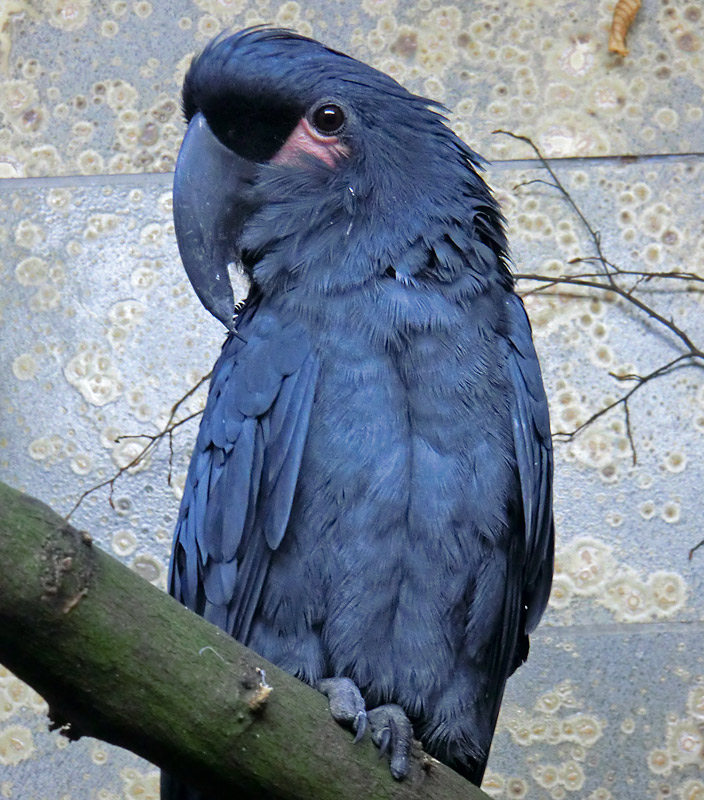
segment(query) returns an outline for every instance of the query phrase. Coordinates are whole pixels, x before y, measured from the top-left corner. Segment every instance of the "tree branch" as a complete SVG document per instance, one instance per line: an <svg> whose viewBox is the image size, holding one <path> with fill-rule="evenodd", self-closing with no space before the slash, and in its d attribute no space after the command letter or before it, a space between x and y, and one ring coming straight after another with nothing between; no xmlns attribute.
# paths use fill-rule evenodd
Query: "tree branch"
<svg viewBox="0 0 704 800"><path fill-rule="evenodd" d="M271 798L286 800L345 800L355 798L430 800L456 798L487 800L487 795L415 747L409 779L400 783L392 780L386 763L368 740L353 745L352 735L333 723L322 695L274 666L188 610L91 543L91 537L74 529L47 506L0 483L0 590L0 661L47 699L54 722L72 739L87 734L129 749L216 797Z"/></svg>

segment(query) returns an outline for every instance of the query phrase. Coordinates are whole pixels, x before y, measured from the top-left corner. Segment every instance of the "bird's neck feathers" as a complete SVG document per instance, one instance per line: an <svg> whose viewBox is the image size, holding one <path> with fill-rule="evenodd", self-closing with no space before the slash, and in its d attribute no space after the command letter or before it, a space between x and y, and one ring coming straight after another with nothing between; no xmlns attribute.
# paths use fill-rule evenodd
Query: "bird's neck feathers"
<svg viewBox="0 0 704 800"><path fill-rule="evenodd" d="M294 292L312 297L345 293L393 279L406 286L434 286L444 294L472 297L499 283L508 288L512 286L501 213L488 188L474 168L473 155L460 141L452 138L450 159L415 165L411 180L394 178L394 173L359 163L354 169L335 170L314 162L297 167L263 166L253 203L256 208L246 224L241 241L242 259L246 270L264 296Z"/></svg>

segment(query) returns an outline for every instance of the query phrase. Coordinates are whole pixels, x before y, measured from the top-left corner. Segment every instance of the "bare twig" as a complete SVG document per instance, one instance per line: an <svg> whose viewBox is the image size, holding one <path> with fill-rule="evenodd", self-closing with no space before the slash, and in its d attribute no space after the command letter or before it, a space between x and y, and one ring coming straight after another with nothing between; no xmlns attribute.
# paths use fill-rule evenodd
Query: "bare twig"
<svg viewBox="0 0 704 800"><path fill-rule="evenodd" d="M168 437L170 451L169 458L168 483L171 485L173 457L173 431L182 425L202 414L201 410L192 413L174 423L174 419L178 410L203 384L209 380L213 370L205 375L174 403L164 428L158 434L145 434L123 435L116 438L117 442L128 439L149 439L148 443L128 464L120 468L109 478L89 488L81 494L74 505L66 516L67 522L86 497L106 486L110 487L108 501L114 509L113 495L115 482L125 473L139 464L153 451L157 448L161 440L166 436Z"/></svg>
<svg viewBox="0 0 704 800"><path fill-rule="evenodd" d="M530 138L497 128L493 133L499 133L527 143L533 150L537 157L552 179L552 183L541 181L558 189L577 215L590 236L596 249L598 262L604 267L604 272L610 283L614 282L609 270L610 263L604 256L601 246L601 239L600 232L594 229L591 224L558 177L535 143Z"/></svg>
<svg viewBox="0 0 704 800"><path fill-rule="evenodd" d="M666 279L704 283L704 277L694 273L677 271L667 272L645 272L634 270L625 270L612 263L607 261L608 265L619 275L632 276L648 280L655 279ZM572 264L579 263L601 262L601 259L597 256L585 256L571 259L566 263ZM595 274L585 274L581 277L594 277L601 273Z"/></svg>
<svg viewBox="0 0 704 800"><path fill-rule="evenodd" d="M676 358L664 365L643 376L635 374L621 375L609 373L614 379L622 381L630 380L635 381L635 385L628 390L624 395L608 404L593 414L584 422L569 432L558 431L553 434L553 438L563 441L570 441L586 428L613 409L620 405L624 407L627 434L632 450L632 464L637 464L637 454L632 434L630 418L629 401L636 392L651 380L668 374L677 369L697 365L691 362L692 354L686 353ZM683 363L689 359L690 363Z"/></svg>
<svg viewBox="0 0 704 800"><path fill-rule="evenodd" d="M699 543L689 550L689 560L692 560L694 553L698 550L703 546L704 546L704 539L702 539Z"/></svg>
<svg viewBox="0 0 704 800"><path fill-rule="evenodd" d="M704 283L704 278L693 273L677 272L647 272L623 269L605 256L599 231L594 228L577 203L560 180L537 146L530 138L503 130L494 131L529 144L552 180L535 179L519 183L515 188L540 183L557 189L576 214L591 240L596 254L570 259L569 264L583 263L598 264L603 269L599 272L585 272L580 274L551 276L534 273L520 273L513 275L516 279L536 282L541 285L521 294L526 295L547 291L565 285L606 292L621 298L675 336L687 350L682 354L645 375L633 375L621 376L610 373L616 380L635 380L635 385L617 399L600 409L572 431L555 433L554 437L563 441L569 441L606 414L618 406L623 406L628 441L631 448L633 465L637 464L637 453L632 429L629 402L635 393L650 381L669 374L674 370L690 366L704 366L704 351L694 343L689 334L671 318L667 318L635 294L643 285L654 280L671 280ZM628 287L621 284L619 278L635 278Z"/></svg>
<svg viewBox="0 0 704 800"><path fill-rule="evenodd" d="M173 432L182 425L200 416L204 411L199 410L190 414L176 422L169 425L157 434L127 434L116 437L115 441L118 442L129 439L146 439L150 440L149 442L137 457L136 464L143 459L151 449L155 449L159 442L166 436L168 436L169 446L169 460L167 480L168 485L171 485L172 479L173 455ZM127 471L134 463L133 461L128 467L124 467L121 471ZM199 382L198 386L202 385L203 379ZM183 402L185 397L178 402ZM118 478L119 474L113 477Z"/></svg>
<svg viewBox="0 0 704 800"><path fill-rule="evenodd" d="M610 281L607 285L595 279L578 276L549 276L532 273L517 273L513 276L518 280L524 280L539 281L546 284L545 289L552 285L565 284L600 289L616 294L634 305L648 316L667 328L687 346L690 355L695 358L704 359L704 352L693 343L688 334L673 321L662 316L648 304L633 296L630 290L624 289L616 283Z"/></svg>

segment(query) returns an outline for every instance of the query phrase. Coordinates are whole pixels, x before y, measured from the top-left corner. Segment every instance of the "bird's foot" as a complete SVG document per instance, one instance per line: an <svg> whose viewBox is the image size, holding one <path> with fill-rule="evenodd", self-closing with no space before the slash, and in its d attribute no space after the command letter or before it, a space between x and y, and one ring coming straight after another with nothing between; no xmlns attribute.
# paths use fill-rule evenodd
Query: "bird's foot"
<svg viewBox="0 0 704 800"><path fill-rule="evenodd" d="M374 743L379 747L381 755L389 754L390 770L394 779L401 780L409 773L410 757L413 740L413 729L410 721L401 707L395 704L387 704L378 707L368 712L367 716Z"/></svg>
<svg viewBox="0 0 704 800"><path fill-rule="evenodd" d="M338 724L350 729L355 733L355 742L361 741L367 726L367 717L364 700L356 684L350 678L330 678L319 681L316 688L328 698L330 713Z"/></svg>
<svg viewBox="0 0 704 800"><path fill-rule="evenodd" d="M316 688L328 698L331 715L341 725L355 732L355 742L360 741L369 726L374 744L379 748L381 756L389 755L391 775L397 780L401 780L408 775L413 737L412 725L401 706L394 704L385 704L366 713L364 700L356 684L350 678L330 678L319 681Z"/></svg>

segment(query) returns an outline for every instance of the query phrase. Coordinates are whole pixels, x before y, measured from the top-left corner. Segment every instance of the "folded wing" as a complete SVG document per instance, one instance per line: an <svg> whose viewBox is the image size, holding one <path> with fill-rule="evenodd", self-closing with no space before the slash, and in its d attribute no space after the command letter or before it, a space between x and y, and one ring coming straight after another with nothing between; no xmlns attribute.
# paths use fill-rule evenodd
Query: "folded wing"
<svg viewBox="0 0 704 800"><path fill-rule="evenodd" d="M523 603L526 609L525 634L534 630L547 604L552 582L554 547L554 529L552 509L552 486L553 458L548 407L537 356L532 340L530 324L520 298L511 294L507 299L510 320L509 339L510 344L509 367L514 389L512 411L515 450L520 478L525 526L525 563L523 579Z"/></svg>
<svg viewBox="0 0 704 800"><path fill-rule="evenodd" d="M273 552L277 549L286 531L308 428L318 369L317 360L310 349L303 329L295 322L282 320L279 314L257 302L250 302L238 321L237 331L228 337L214 370L209 395L187 477L176 530L168 587L175 598L246 644Z"/></svg>

